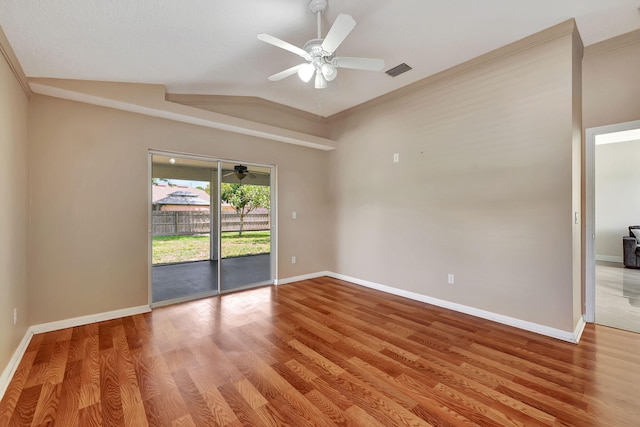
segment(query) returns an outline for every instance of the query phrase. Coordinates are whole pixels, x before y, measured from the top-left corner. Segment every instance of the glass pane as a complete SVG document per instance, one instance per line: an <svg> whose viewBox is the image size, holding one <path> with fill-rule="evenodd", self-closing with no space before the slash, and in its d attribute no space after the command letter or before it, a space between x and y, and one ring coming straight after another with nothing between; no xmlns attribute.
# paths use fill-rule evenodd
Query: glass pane
<svg viewBox="0 0 640 427"><path fill-rule="evenodd" d="M221 251L221 291L225 291L263 285L271 282L271 193L270 183L271 167L251 166L239 164L223 163L221 166L220 207Z"/></svg>
<svg viewBox="0 0 640 427"><path fill-rule="evenodd" d="M152 303L167 301L191 299L217 293L218 264L217 259L217 210L215 206L218 194L211 195L211 189L217 189L217 162L186 158L152 155Z"/></svg>

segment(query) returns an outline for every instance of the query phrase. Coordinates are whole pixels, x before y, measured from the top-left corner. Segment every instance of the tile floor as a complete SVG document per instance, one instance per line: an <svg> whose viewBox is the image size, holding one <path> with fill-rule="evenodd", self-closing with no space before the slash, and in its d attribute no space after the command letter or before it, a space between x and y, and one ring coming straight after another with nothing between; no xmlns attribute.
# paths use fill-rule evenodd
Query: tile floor
<svg viewBox="0 0 640 427"><path fill-rule="evenodd" d="M154 304L163 301L171 301L188 297L203 297L218 292L217 261L198 261L154 266L152 270L152 300ZM223 259L221 275L222 281L222 292L245 288L253 284L260 284L271 280L270 254L260 254L262 255L243 256Z"/></svg>
<svg viewBox="0 0 640 427"><path fill-rule="evenodd" d="M596 323L603 325L640 333L640 269L634 269L624 268L621 264L606 262L596 262Z"/></svg>

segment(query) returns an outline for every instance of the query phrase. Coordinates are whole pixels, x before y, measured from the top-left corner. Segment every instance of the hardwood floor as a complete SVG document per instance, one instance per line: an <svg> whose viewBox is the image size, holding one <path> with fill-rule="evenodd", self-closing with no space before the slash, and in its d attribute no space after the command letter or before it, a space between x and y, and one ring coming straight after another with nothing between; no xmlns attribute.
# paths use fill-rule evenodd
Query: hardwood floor
<svg viewBox="0 0 640 427"><path fill-rule="evenodd" d="M367 426L426 425L535 426L540 425L609 426L637 426L640 415L640 335L596 325L588 325L578 346L328 278L322 278L276 287L267 287L156 309L150 313L34 336L0 405L0 426L305 426L356 425Z"/></svg>

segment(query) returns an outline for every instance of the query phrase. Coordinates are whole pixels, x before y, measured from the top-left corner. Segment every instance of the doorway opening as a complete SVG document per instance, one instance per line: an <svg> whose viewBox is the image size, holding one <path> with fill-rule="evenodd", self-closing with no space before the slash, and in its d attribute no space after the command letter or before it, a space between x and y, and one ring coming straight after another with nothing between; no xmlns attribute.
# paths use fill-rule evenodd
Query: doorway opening
<svg viewBox="0 0 640 427"><path fill-rule="evenodd" d="M586 130L585 171L585 190L586 220L585 225L586 245L585 275L586 289L585 297L586 307L585 320L603 325L640 333L640 267L640 262L640 247L629 250L624 247L633 234L628 227L640 224L640 171L634 164L640 156L640 121L636 121L589 129Z"/></svg>
<svg viewBox="0 0 640 427"><path fill-rule="evenodd" d="M272 212L272 166L247 164L245 174L236 174L234 168L237 164L214 159L169 153L151 152L150 157L151 185L150 224L150 302L152 307L216 295L225 292L265 285L273 283L273 256L274 236L271 218Z"/></svg>

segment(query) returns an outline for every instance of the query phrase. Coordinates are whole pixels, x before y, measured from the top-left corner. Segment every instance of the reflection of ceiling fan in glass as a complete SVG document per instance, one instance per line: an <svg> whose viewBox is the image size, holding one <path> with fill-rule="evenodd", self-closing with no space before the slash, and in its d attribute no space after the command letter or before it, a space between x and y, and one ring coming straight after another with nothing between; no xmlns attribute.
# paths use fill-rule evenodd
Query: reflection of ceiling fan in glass
<svg viewBox="0 0 640 427"><path fill-rule="evenodd" d="M327 0L309 0L309 7L317 17L317 38L309 41L301 48L295 46L287 42L265 33L258 34L258 39L303 57L307 62L292 67L269 77L270 81L278 81L291 75L298 73L301 80L308 83L315 73L315 89L327 88L327 82L334 80L337 75L337 68L348 68L360 70L379 71L383 69L385 64L383 59L342 57L335 57L335 51L355 27L356 22L350 15L340 14L323 40L321 33L321 16L327 6Z"/></svg>
<svg viewBox="0 0 640 427"><path fill-rule="evenodd" d="M234 166L234 171L223 174L223 177L232 176L230 175L235 175L238 180L242 180L246 177L255 178L259 175L268 176L269 174L262 172L252 171L251 173L246 166L240 164Z"/></svg>

